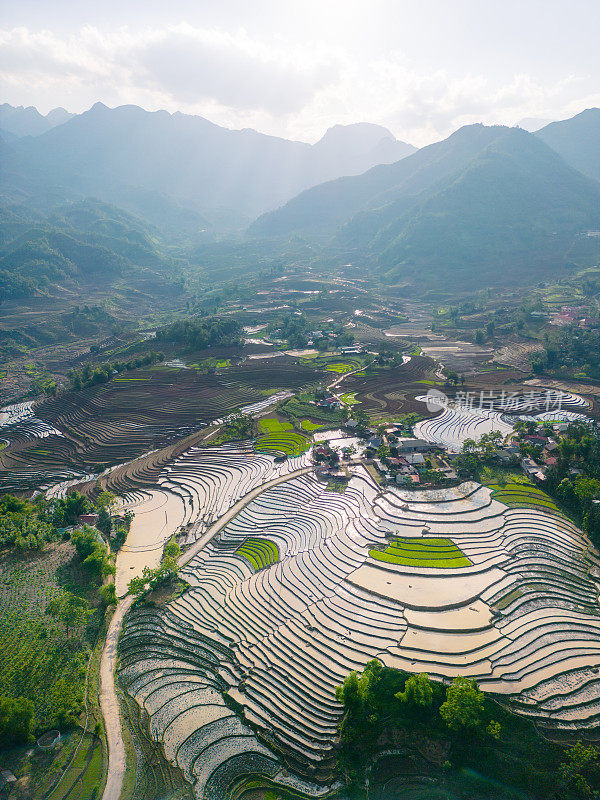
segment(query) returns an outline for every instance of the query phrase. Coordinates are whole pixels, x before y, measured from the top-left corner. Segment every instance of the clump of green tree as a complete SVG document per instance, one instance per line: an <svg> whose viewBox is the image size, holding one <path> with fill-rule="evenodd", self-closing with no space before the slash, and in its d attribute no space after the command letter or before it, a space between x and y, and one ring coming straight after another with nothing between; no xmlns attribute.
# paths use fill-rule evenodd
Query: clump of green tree
<svg viewBox="0 0 600 800"><path fill-rule="evenodd" d="M115 569L110 561L108 548L100 536L97 530L88 525L84 525L82 528L74 530L71 536L71 540L75 547L77 553L81 560L84 567L95 580L100 583L107 577L115 573Z"/></svg>
<svg viewBox="0 0 600 800"><path fill-rule="evenodd" d="M474 681L457 677L448 688L432 680L425 673L413 674L385 667L379 660L371 660L361 674L352 671L336 690L336 697L344 707L344 715L340 727L340 765L350 786L356 788L364 779L364 772L371 762L383 732L388 728L398 725L404 726L423 725L443 736L457 740L477 736L486 737L500 734L499 724L490 718L489 710L485 708L484 697Z"/></svg>
<svg viewBox="0 0 600 800"><path fill-rule="evenodd" d="M557 333L551 338L547 335L544 342L544 351L533 360L532 367L535 373L566 374L572 378L573 372L582 372L590 378L600 379L600 331L580 328L576 325L569 325L559 329Z"/></svg>
<svg viewBox="0 0 600 800"><path fill-rule="evenodd" d="M92 613L94 612L90 609L88 601L68 591L64 591L59 594L54 596L49 602L46 607L46 613L64 625L67 639L71 630L75 627L87 624Z"/></svg>
<svg viewBox="0 0 600 800"><path fill-rule="evenodd" d="M576 422L569 425L565 433L558 441L557 462L547 470L544 488L564 506L590 536L596 545L600 545L600 501L600 472L600 431L595 423ZM579 472L573 474L574 469Z"/></svg>
<svg viewBox="0 0 600 800"><path fill-rule="evenodd" d="M60 534L52 522L45 519L40 513L41 505L9 495L0 496L0 547L14 546L22 550L38 550L43 549L44 545L59 538Z"/></svg>
<svg viewBox="0 0 600 800"><path fill-rule="evenodd" d="M254 437L254 419L250 416L242 413L238 413L231 416L224 421L222 433L220 437L220 441L230 441L247 439Z"/></svg>
<svg viewBox="0 0 600 800"><path fill-rule="evenodd" d="M215 316L205 318L199 317L175 322L156 331L156 340L181 345L191 350L199 350L219 346L240 346L243 342L243 327L240 322L229 317L221 317Z"/></svg>
<svg viewBox="0 0 600 800"><path fill-rule="evenodd" d="M161 585L176 578L178 574L179 569L177 561L181 553L180 548L174 537L166 545L160 565L153 569L149 567L144 567L142 575L136 577L129 581L128 586L128 593L139 599L149 592L157 588Z"/></svg>
<svg viewBox="0 0 600 800"><path fill-rule="evenodd" d="M94 510L94 505L90 500L80 493L76 491L61 498L51 501L47 501L45 505L45 513L57 527L67 527L75 524L80 515L89 513Z"/></svg>
<svg viewBox="0 0 600 800"><path fill-rule="evenodd" d="M540 738L531 722L518 717L497 705L480 690L475 680L457 676L448 686L432 680L425 673L413 674L383 666L377 659L367 663L362 673L351 672L336 690L336 698L344 707L340 727L339 767L346 781L348 797L364 797L366 776L376 754L386 747L388 742L399 740L410 756L413 747L415 757L420 759L423 747L448 753L444 768L459 776L465 771L474 770L493 779L496 786L504 785L537 797L560 798L593 797L600 786L600 774L596 768L600 754L596 746L578 743L567 748Z"/></svg>
<svg viewBox="0 0 600 800"><path fill-rule="evenodd" d="M126 362L118 361L108 362L98 365L87 364L80 370L71 369L67 373L69 388L74 391L78 391L87 387L108 382L114 375L144 367L150 366L165 359L164 352L150 351L141 356Z"/></svg>
<svg viewBox="0 0 600 800"><path fill-rule="evenodd" d="M270 323L267 328L267 332L275 335L279 338L286 341L290 347L297 348L306 348L309 338L309 324L307 319L301 314L289 314L274 322Z"/></svg>
<svg viewBox="0 0 600 800"><path fill-rule="evenodd" d="M460 454L454 459L453 464L455 470L460 478L470 478L477 475L480 469L485 466L493 463L497 460L499 447L502 443L503 439L501 432L497 431L491 431L488 433L483 434L479 440L467 439L463 442Z"/></svg>
<svg viewBox="0 0 600 800"><path fill-rule="evenodd" d="M112 515L115 498L111 492L102 492L94 502L76 491L62 498L46 499L41 494L31 501L9 495L0 495L0 547L13 545L24 550L41 550L46 543L57 540L62 536L68 537L68 533L60 530L75 525L81 515L97 511L98 517L95 527L114 542L116 550L124 541L134 516L132 512L127 512L115 522ZM94 531L94 538L99 539L98 534Z"/></svg>
<svg viewBox="0 0 600 800"><path fill-rule="evenodd" d="M0 747L16 744L27 744L33 740L32 731L32 725L34 714L34 707L31 700L21 696L15 697L0 695Z"/></svg>

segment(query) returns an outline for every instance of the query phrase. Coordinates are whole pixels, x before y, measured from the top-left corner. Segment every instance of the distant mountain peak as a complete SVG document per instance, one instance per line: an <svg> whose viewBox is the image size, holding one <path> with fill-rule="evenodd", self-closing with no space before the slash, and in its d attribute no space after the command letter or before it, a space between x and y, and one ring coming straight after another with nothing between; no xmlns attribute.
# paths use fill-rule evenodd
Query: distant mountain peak
<svg viewBox="0 0 600 800"><path fill-rule="evenodd" d="M557 152L571 165L587 176L600 181L600 108L589 108L569 119L553 122L536 132L535 135Z"/></svg>
<svg viewBox="0 0 600 800"><path fill-rule="evenodd" d="M555 120L532 117L527 117L520 120L516 123L517 127L525 130L531 133L533 133L553 122Z"/></svg>
<svg viewBox="0 0 600 800"><path fill-rule="evenodd" d="M396 139L388 128L375 124L364 122L347 124L336 124L330 127L316 144L342 141L347 141L348 139L359 140L364 143L367 142L374 146L383 138Z"/></svg>
<svg viewBox="0 0 600 800"><path fill-rule="evenodd" d="M44 116L34 106L12 106L5 102L0 107L0 128L13 136L20 138L26 136L37 136L42 134L54 127L67 121L74 115L61 108L55 108Z"/></svg>

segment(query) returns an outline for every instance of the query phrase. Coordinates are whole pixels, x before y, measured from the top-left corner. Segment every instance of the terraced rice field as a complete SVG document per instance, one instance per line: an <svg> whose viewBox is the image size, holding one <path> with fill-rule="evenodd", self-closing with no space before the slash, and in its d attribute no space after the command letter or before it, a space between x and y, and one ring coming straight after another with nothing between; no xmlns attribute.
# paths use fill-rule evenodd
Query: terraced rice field
<svg viewBox="0 0 600 800"><path fill-rule="evenodd" d="M354 395L355 400L360 402L363 410L372 415L383 413L395 414L415 412L425 416L431 416L424 405L415 401L415 396L423 394L423 384L418 382L425 380L436 380L434 373L435 363L432 358L416 355L409 358L401 365L390 369L380 370L370 375L355 373L344 380L344 388L348 395Z"/></svg>
<svg viewBox="0 0 600 800"><path fill-rule="evenodd" d="M505 421L499 412L485 409L466 409L447 407L435 418L422 421L414 425L414 433L417 437L442 446L454 452L460 451L465 440L470 439L478 440L483 434L498 430L504 438L513 431L512 425ZM428 399L424 396L415 398L424 404Z"/></svg>
<svg viewBox="0 0 600 800"><path fill-rule="evenodd" d="M236 551L236 554L243 557L258 571L274 564L279 560L279 551L276 544L267 539L248 538Z"/></svg>
<svg viewBox="0 0 600 800"><path fill-rule="evenodd" d="M258 425L261 432L268 433L277 433L277 432L293 430L293 425L288 422L281 422L275 418L264 418L259 420Z"/></svg>
<svg viewBox="0 0 600 800"><path fill-rule="evenodd" d="M10 443L0 451L0 491L22 491L44 487L90 473L100 472L107 467L135 458L146 452L167 446L198 430L201 426L225 417L242 406L251 408L254 414L261 404L269 405L265 390L273 394L277 388L294 390L314 379L315 370L292 364L270 366L246 364L242 368L232 367L223 375L198 374L195 370L155 368L145 371L139 370L135 380L122 382L113 381L77 392L71 392L39 402L33 408L30 403L10 408L3 413L2 437Z"/></svg>
<svg viewBox="0 0 600 800"><path fill-rule="evenodd" d="M309 433L315 432L313 431L320 430L324 425L317 423L315 423L308 419L303 419L305 420L301 420L301 428Z"/></svg>
<svg viewBox="0 0 600 800"><path fill-rule="evenodd" d="M520 392L494 391L483 393L472 392L469 400L466 396L459 402L451 401L436 417L419 422L414 428L415 435L433 443L441 445L455 452L459 451L467 438L478 440L482 435L496 429L505 437L513 431L512 423L515 417L544 421L583 419L588 418L580 411L589 409L589 403L583 398L569 392L532 390L525 393ZM425 405L429 398L425 395L418 395L415 399Z"/></svg>
<svg viewBox="0 0 600 800"><path fill-rule="evenodd" d="M491 482L487 484L492 491L492 497L512 508L536 508L547 509L560 513L558 508L553 500L544 492L536 486L524 479L512 480L504 484L500 484Z"/></svg>
<svg viewBox="0 0 600 800"><path fill-rule="evenodd" d="M305 436L294 431L284 431L268 434L257 438L255 444L255 448L257 452L279 452L289 456L298 456L307 451L310 446L310 440Z"/></svg>
<svg viewBox="0 0 600 800"><path fill-rule="evenodd" d="M384 550L372 549L369 552L370 557L378 561L404 566L430 568L448 569L471 566L471 562L450 539L438 538L431 537L423 540L412 538L406 538L394 539Z"/></svg>
<svg viewBox="0 0 600 800"><path fill-rule="evenodd" d="M380 490L359 466L343 494L331 492L311 474L295 477L258 494L182 569L190 589L163 609L140 607L129 616L120 645L120 683L149 713L151 734L193 785L197 798L222 800L232 784L250 775L260 782L260 775L282 790L316 795L328 792L341 708L335 698L334 689L352 669L360 670L374 656L391 666L449 681L458 674L476 678L483 689L504 698L516 711L558 731L572 731L600 723L600 610L598 606L600 560L583 534L568 520L548 509L513 507L499 501L490 488L470 482L453 489L430 491ZM233 712L225 697L243 709L243 720ZM392 561L377 559L387 549ZM205 504L212 491L206 483Z"/></svg>
<svg viewBox="0 0 600 800"><path fill-rule="evenodd" d="M207 528L239 500L262 483L307 465L306 455L276 465L272 455L254 452L250 444L228 444L211 448L190 447L158 470L152 487L127 491L123 499L123 509L133 511L135 515L126 542L121 549L117 560L116 587L118 597L125 594L130 579L141 574L144 567L154 568L159 565L164 545L173 535L178 535L182 544L192 544L206 532ZM180 533L183 527L187 533Z"/></svg>

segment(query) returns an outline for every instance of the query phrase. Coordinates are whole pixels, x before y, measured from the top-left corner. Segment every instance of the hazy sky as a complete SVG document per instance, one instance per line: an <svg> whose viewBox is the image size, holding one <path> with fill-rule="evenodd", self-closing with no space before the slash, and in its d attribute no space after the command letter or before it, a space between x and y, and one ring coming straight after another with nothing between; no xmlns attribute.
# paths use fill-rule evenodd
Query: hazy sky
<svg viewBox="0 0 600 800"><path fill-rule="evenodd" d="M281 136L314 141L332 124L366 121L384 124L399 137L420 146L443 137L464 123L476 122L513 124L523 117L563 118L600 103L600 59L598 55L599 0L299 0L96 0L21 0L4 4L0 17L0 99L13 104L36 105L43 113L58 105L79 113L98 100L112 106L131 102L147 108L200 114L229 127L251 127Z"/></svg>

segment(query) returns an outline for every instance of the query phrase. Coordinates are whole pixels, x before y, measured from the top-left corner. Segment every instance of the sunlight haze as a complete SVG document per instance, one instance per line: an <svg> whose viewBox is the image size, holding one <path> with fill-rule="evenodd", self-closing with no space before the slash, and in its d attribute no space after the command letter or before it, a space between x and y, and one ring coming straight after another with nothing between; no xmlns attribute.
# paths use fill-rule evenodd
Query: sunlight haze
<svg viewBox="0 0 600 800"><path fill-rule="evenodd" d="M439 0L420 2L269 2L172 2L80 3L60 1L49 4L27 1L5 7L0 23L1 89L4 99L14 105L34 105L44 113L59 105L79 114L98 100L112 107L123 104L201 115L225 127L250 128L288 138L314 142L333 124L366 121L386 126L399 138L420 146L444 137L459 126L473 122L515 124L524 117L561 119L600 103L597 39L600 7L589 0L574 0L566 13L563 3L532 0L494 4L466 0L450 3Z"/></svg>

